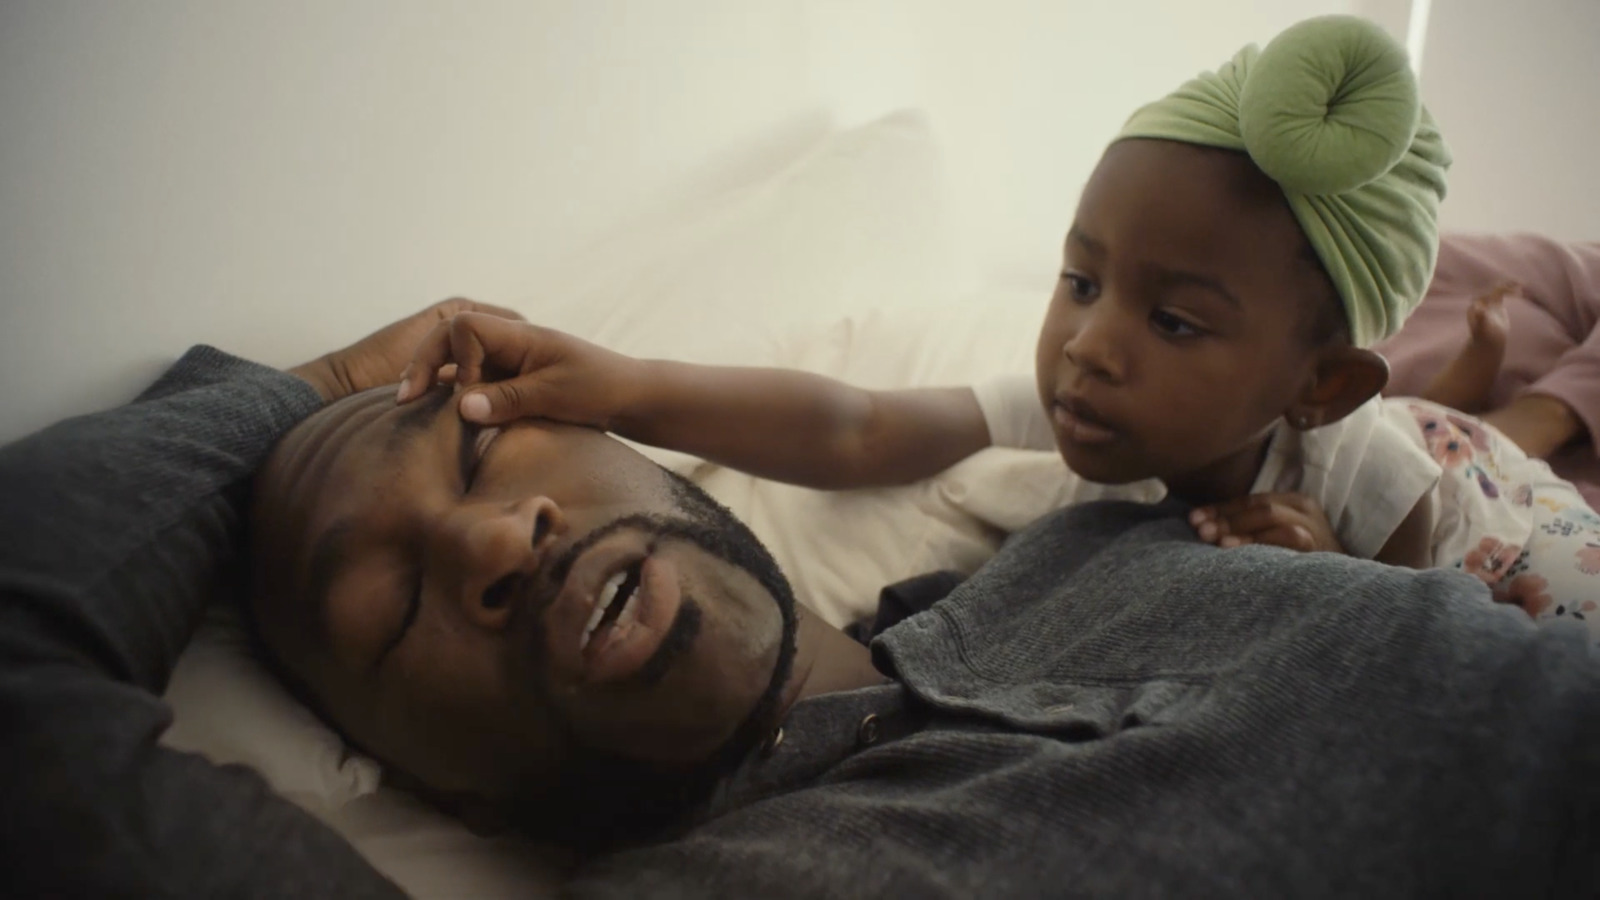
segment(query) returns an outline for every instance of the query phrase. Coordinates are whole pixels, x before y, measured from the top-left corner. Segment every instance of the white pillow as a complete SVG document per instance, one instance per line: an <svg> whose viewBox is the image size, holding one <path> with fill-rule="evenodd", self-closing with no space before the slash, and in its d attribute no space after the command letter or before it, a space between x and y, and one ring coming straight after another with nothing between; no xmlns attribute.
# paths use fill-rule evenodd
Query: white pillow
<svg viewBox="0 0 1600 900"><path fill-rule="evenodd" d="M233 603L213 603L200 630L177 663L164 698L175 711L174 723L161 738L167 745L200 753L219 764L240 763L256 769L279 793L317 814L331 813L350 798L370 793L378 788L382 770L375 760L348 752L342 740L310 710L293 698L256 658L239 613Z"/></svg>
<svg viewBox="0 0 1600 900"><path fill-rule="evenodd" d="M904 306L930 295L947 279L950 255L943 239L939 158L930 128L921 113L901 113L833 137L770 178L704 201L678 215L639 225L587 251L533 293L544 300L516 304L530 319L555 325L630 353L723 362L772 362L772 348L801 323L824 321L854 308ZM208 620L180 661L167 692L177 720L162 739L172 746L255 767L277 790L338 825L342 806L376 789L378 770L373 762L348 754L341 740L283 691L251 656L236 618L220 607ZM811 570L804 541L779 559ZM839 584L829 589L834 597L865 593ZM762 526L782 546L783 525Z"/></svg>

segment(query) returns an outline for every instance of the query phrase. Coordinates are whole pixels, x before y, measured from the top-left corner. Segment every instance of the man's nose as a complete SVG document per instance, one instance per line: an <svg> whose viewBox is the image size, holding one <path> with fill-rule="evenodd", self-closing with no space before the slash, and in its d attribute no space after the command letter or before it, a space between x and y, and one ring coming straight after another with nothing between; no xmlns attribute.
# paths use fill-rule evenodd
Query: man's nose
<svg viewBox="0 0 1600 900"><path fill-rule="evenodd" d="M461 610L474 623L497 630L509 624L516 596L532 583L551 559L559 539L568 529L560 507L548 497L536 496L501 504L483 505L460 511L454 532L456 566L460 572L455 589Z"/></svg>
<svg viewBox="0 0 1600 900"><path fill-rule="evenodd" d="M1127 376L1126 347L1129 313L1118 308L1109 298L1102 297L1100 301L1078 313L1075 329L1069 333L1062 347L1063 356L1086 375L1095 379L1115 383L1122 381Z"/></svg>

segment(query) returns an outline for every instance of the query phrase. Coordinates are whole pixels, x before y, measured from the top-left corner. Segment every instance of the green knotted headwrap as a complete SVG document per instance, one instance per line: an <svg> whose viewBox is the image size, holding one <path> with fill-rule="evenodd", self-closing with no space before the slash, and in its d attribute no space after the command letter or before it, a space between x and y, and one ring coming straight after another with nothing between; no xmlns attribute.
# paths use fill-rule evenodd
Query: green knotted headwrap
<svg viewBox="0 0 1600 900"><path fill-rule="evenodd" d="M1243 151L1278 185L1342 298L1355 344L1365 347L1395 332L1422 298L1437 256L1437 208L1445 193L1451 157L1432 118L1422 106L1405 51L1375 23L1351 16L1328 16L1303 21L1280 34L1263 50L1248 45L1216 72L1202 74L1167 97L1139 109L1128 121L1117 138L1155 138Z"/></svg>

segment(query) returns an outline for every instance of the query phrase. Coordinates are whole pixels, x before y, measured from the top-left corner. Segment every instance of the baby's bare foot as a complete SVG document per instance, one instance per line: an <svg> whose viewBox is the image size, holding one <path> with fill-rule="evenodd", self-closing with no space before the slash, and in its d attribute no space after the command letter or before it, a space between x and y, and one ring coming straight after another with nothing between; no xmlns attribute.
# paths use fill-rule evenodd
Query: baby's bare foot
<svg viewBox="0 0 1600 900"><path fill-rule="evenodd" d="M1458 353L1430 383L1423 393L1424 398L1440 404L1471 413L1479 412L1486 406L1488 396L1502 364L1509 332L1509 317L1504 306L1504 296L1518 291L1517 285L1505 283L1476 298L1468 309L1469 339Z"/></svg>
<svg viewBox="0 0 1600 900"><path fill-rule="evenodd" d="M1520 293L1520 288L1516 284L1506 283L1497 286L1491 291L1476 298L1469 308L1468 317L1470 340L1472 344L1479 345L1496 355L1495 370L1499 369L1499 360L1503 355L1509 332L1509 315L1505 308L1504 301L1507 295Z"/></svg>

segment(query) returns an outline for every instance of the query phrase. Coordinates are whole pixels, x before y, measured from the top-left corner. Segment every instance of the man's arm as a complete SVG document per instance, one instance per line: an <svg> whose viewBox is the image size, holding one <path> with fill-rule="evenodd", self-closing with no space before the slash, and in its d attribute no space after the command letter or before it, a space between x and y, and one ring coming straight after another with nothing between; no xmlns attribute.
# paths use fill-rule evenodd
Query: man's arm
<svg viewBox="0 0 1600 900"><path fill-rule="evenodd" d="M248 479L281 433L320 406L323 400L307 381L202 347L192 350L152 388L129 406L64 422L0 450L0 663L0 789L7 811L0 818L0 851L10 896L292 896L397 897L402 895L329 828L274 794L258 776L240 767L221 767L156 744L172 715L158 695L201 616L216 574L234 551Z"/></svg>

